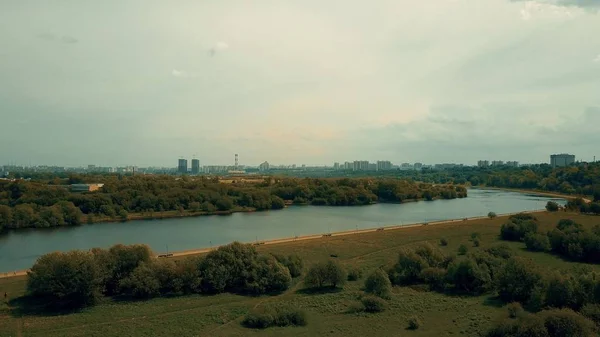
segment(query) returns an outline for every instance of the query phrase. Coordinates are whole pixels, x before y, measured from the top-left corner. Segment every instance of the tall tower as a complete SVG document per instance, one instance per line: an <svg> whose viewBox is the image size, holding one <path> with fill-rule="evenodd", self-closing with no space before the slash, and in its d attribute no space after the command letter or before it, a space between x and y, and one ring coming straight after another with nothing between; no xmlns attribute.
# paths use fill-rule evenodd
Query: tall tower
<svg viewBox="0 0 600 337"><path fill-rule="evenodd" d="M238 154L235 154L235 170L238 170Z"/></svg>

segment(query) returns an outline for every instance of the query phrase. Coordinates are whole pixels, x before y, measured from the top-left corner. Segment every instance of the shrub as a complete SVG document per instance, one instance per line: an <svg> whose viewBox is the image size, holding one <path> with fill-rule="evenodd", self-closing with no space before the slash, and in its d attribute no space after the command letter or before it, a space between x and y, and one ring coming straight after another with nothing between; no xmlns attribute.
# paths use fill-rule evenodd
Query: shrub
<svg viewBox="0 0 600 337"><path fill-rule="evenodd" d="M475 260L469 258L467 259L458 261L450 265L448 269L447 277L457 290L478 294L490 289L492 284L491 275L490 277L489 269L485 267L479 266Z"/></svg>
<svg viewBox="0 0 600 337"><path fill-rule="evenodd" d="M72 309L79 308L91 305L95 303L99 296L101 291L101 279L99 270L92 253L80 251L71 251L66 253L57 252L44 255L38 259L34 265L28 273L27 288L28 293L44 300L51 306L63 309Z"/></svg>
<svg viewBox="0 0 600 337"><path fill-rule="evenodd" d="M404 249L399 254L398 262L392 267L388 273L392 283L398 285L405 285L418 283L420 274L422 270L429 267L427 261L412 251Z"/></svg>
<svg viewBox="0 0 600 337"><path fill-rule="evenodd" d="M307 323L306 315L304 311L290 307L277 308L269 307L260 312L252 312L247 315L241 323L248 328L263 329L274 326L284 327L287 326L305 326Z"/></svg>
<svg viewBox="0 0 600 337"><path fill-rule="evenodd" d="M366 312L373 313L381 312L387 309L387 303L382 299L378 297L374 296L367 296L369 295L362 297L361 302L364 307Z"/></svg>
<svg viewBox="0 0 600 337"><path fill-rule="evenodd" d="M466 255L468 251L468 247L464 244L461 244L458 249L459 255Z"/></svg>
<svg viewBox="0 0 600 337"><path fill-rule="evenodd" d="M365 292L387 299L391 297L392 286L388 276L385 272L380 269L378 269L366 278L365 283Z"/></svg>
<svg viewBox="0 0 600 337"><path fill-rule="evenodd" d="M498 215L494 212L489 212L488 215L489 218L492 219L496 218L497 216Z"/></svg>
<svg viewBox="0 0 600 337"><path fill-rule="evenodd" d="M437 267L441 265L444 261L445 257L441 250L428 243L426 243L419 246L414 250L415 254L416 254L425 260L428 266L433 267Z"/></svg>
<svg viewBox="0 0 600 337"><path fill-rule="evenodd" d="M528 233L525 237L524 241L527 249L531 251L545 252L551 250L550 242L547 235L540 234L534 233Z"/></svg>
<svg viewBox="0 0 600 337"><path fill-rule="evenodd" d="M480 234L476 232L475 232L471 234L471 240L473 241L480 238Z"/></svg>
<svg viewBox="0 0 600 337"><path fill-rule="evenodd" d="M348 281L356 281L362 277L362 270L357 267L352 267L348 272Z"/></svg>
<svg viewBox="0 0 600 337"><path fill-rule="evenodd" d="M326 286L330 286L334 288L338 286L342 286L346 282L347 277L346 273L341 265L336 261L327 261L329 262L315 264L309 269L304 280L305 285L310 288L322 288Z"/></svg>
<svg viewBox="0 0 600 337"><path fill-rule="evenodd" d="M484 251L495 257L499 258L506 259L510 258L513 254L512 253L512 249L507 245L503 243L502 244L498 244L488 248Z"/></svg>
<svg viewBox="0 0 600 337"><path fill-rule="evenodd" d="M477 238L476 237L473 241L474 248L475 247L479 247L480 245L480 240Z"/></svg>
<svg viewBox="0 0 600 337"><path fill-rule="evenodd" d="M502 300L508 303L518 301L516 302L527 303L534 289L541 282L541 276L530 262L521 258L510 258L506 263L499 271L496 281L499 295Z"/></svg>
<svg viewBox="0 0 600 337"><path fill-rule="evenodd" d="M118 244L111 247L108 251L108 256L102 261L102 268L104 268L106 273L110 275L106 285L106 293L110 295L117 294L121 280L126 279L141 263L148 263L151 261L152 253L149 247L145 245L126 245Z"/></svg>
<svg viewBox="0 0 600 337"><path fill-rule="evenodd" d="M509 217L509 221L501 226L501 239L509 241L519 241L523 239L528 233L536 233L538 228L537 219L531 215L522 213Z"/></svg>
<svg viewBox="0 0 600 337"><path fill-rule="evenodd" d="M547 306L557 308L574 307L577 302L575 295L575 283L569 276L564 276L557 272L548 277L546 290L545 301Z"/></svg>
<svg viewBox="0 0 600 337"><path fill-rule="evenodd" d="M522 316L524 313L524 311L520 303L516 302L512 302L507 305L507 308L509 315L510 318L515 319Z"/></svg>
<svg viewBox="0 0 600 337"><path fill-rule="evenodd" d="M431 268L426 268L421 271L420 277L423 281L423 282L427 283L432 290L436 290L441 291L446 287L446 276L447 272L446 269L440 268L435 268L429 267Z"/></svg>
<svg viewBox="0 0 600 337"><path fill-rule="evenodd" d="M559 210L559 204L553 201L548 201L545 207L547 211L551 212L555 212Z"/></svg>
<svg viewBox="0 0 600 337"><path fill-rule="evenodd" d="M553 310L543 311L538 314L544 319L544 323L550 337L551 336L582 336L582 337L595 335L594 332L595 327L593 322L569 309L555 309Z"/></svg>
<svg viewBox="0 0 600 337"><path fill-rule="evenodd" d="M422 323L421 322L417 316L413 316L409 318L408 323L408 329L412 330L416 330L421 327Z"/></svg>
<svg viewBox="0 0 600 337"><path fill-rule="evenodd" d="M141 263L128 277L121 280L119 286L120 293L129 296L137 298L150 298L159 295L161 285L153 267L150 263Z"/></svg>
<svg viewBox="0 0 600 337"><path fill-rule="evenodd" d="M286 267L287 267L290 273L291 277L295 278L300 276L304 267L303 261L298 255L294 254L290 255L286 257L281 255L273 254L277 261Z"/></svg>
<svg viewBox="0 0 600 337"><path fill-rule="evenodd" d="M581 309L580 313L585 317L592 321L598 326L600 326L600 304L585 304Z"/></svg>
<svg viewBox="0 0 600 337"><path fill-rule="evenodd" d="M363 312L365 311L365 307L362 302L358 302L358 301L356 302L352 302L348 307L346 311L346 313L356 313Z"/></svg>
<svg viewBox="0 0 600 337"><path fill-rule="evenodd" d="M447 246L448 244L448 240L445 238L441 238L440 241L440 245L443 246Z"/></svg>
<svg viewBox="0 0 600 337"><path fill-rule="evenodd" d="M560 231L564 231L568 229L577 230L575 231L581 230L581 225L577 223L570 219L561 219L558 223L556 228L560 230Z"/></svg>

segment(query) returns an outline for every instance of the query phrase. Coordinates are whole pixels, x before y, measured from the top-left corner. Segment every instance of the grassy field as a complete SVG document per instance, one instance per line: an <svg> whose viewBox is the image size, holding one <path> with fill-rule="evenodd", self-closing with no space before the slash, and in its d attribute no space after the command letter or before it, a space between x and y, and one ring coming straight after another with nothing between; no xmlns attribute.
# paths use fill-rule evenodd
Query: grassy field
<svg viewBox="0 0 600 337"><path fill-rule="evenodd" d="M40 316L22 315L4 303L0 304L0 336L247 336L476 336L507 316L506 309L490 295L478 297L458 297L423 291L418 288L395 287L389 310L378 314L350 314L345 312L362 292L363 279L355 282L349 282L342 291L332 293L308 294L301 291L303 286L300 278L286 293L276 296L249 297L227 294L212 296L197 295L171 298L161 298L140 302L118 302L108 299L98 306L76 313L57 316ZM426 242L438 245L439 238L446 237L450 245L440 248L447 253L455 252L460 244L467 244L472 251L483 249L498 242L499 227L507 219L500 217L493 220L474 220L441 225L431 225L398 230L383 231L261 246L259 251L285 254L298 253L308 264L329 259L333 253L346 267L355 266L367 273L379 267L393 264L400 248ZM244 315L253 309L270 304L288 304L305 309L308 315L308 326L302 327L272 328L264 330L253 330L242 327L240 323ZM549 254L526 252L522 243L508 243L517 255L529 257L543 268L568 271L576 265ZM564 213L536 213L541 222L541 231L552 228L561 218L570 218L587 226L600 224L600 218ZM7 291L12 298L24 294L25 277L0 279L0 293ZM417 331L406 330L408 317L417 315L424 324ZM472 232L479 232L482 246L476 248L468 241Z"/></svg>

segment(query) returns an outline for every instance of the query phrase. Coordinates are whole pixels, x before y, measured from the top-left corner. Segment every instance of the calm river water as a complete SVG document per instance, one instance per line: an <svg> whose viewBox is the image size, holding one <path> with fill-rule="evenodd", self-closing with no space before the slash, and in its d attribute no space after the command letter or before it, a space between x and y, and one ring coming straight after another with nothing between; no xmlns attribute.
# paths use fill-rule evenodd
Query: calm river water
<svg viewBox="0 0 600 337"><path fill-rule="evenodd" d="M565 200L507 191L471 189L466 199L442 200L401 204L377 204L368 206L348 207L296 206L276 211L249 213L237 213L226 216L205 216L189 218L133 221L124 223L106 223L66 228L59 228L44 230L24 230L0 235L0 272L28 269L40 255L50 252L97 247L107 248L116 243L130 244L139 243L147 244L156 252L188 250L229 243L235 241L248 242L357 229L363 229L387 226L484 216L491 211L499 214L543 209L548 200L554 200L564 205Z"/></svg>

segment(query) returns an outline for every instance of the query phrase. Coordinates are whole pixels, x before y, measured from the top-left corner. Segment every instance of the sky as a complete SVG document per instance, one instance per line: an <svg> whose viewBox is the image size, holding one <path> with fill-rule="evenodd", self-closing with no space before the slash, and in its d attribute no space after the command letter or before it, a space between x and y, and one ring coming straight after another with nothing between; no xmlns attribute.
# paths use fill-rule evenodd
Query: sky
<svg viewBox="0 0 600 337"><path fill-rule="evenodd" d="M478 159L515 160L525 163L549 162L549 154L568 152L587 162L600 155L600 0L379 0L369 1L347 0L168 1L152 0L0 0L0 164L80 166L91 164L99 165L176 166L178 157L199 158L202 165L233 164L234 153L239 153L240 164L255 165L260 163L321 165L354 160L475 164Z"/></svg>

